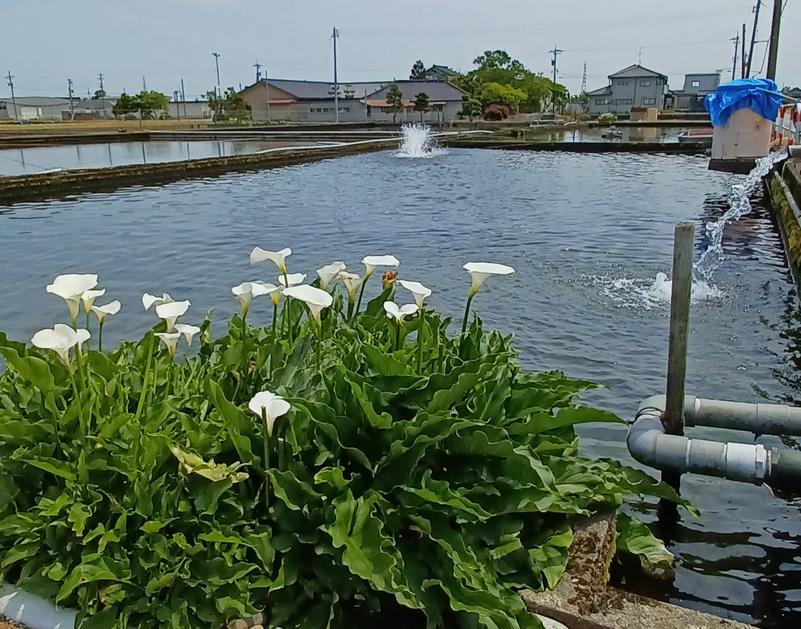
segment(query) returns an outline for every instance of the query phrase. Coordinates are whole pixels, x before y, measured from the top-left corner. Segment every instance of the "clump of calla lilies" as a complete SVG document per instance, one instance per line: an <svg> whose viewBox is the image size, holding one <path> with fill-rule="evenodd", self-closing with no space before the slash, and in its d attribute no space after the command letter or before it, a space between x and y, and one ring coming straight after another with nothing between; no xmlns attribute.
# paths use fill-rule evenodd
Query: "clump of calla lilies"
<svg viewBox="0 0 801 629"><path fill-rule="evenodd" d="M386 298L381 305L391 328L391 351L401 351L410 328L416 329L415 367L421 373L426 332L426 313L432 290L417 280L399 278L400 261L394 255L372 255L363 257L361 274L350 271L343 261L335 261L318 268L313 282L307 282L307 273L290 272L288 260L293 252L288 248L272 252L256 246L250 254L251 265L271 264L277 271L271 282L253 278L230 288L231 294L239 303L242 334L247 335L250 329L246 323L249 312L268 296L273 309L270 330L274 343L281 337L292 344L296 332L287 313L291 303L299 304L305 313L315 342L317 370L323 371L322 346L326 330L336 330L336 313L328 314L337 299L347 304L343 325L356 326L367 285L377 269L382 269L381 296ZM64 299L70 323L58 323L33 335L31 342L37 348L51 352L67 369L78 408L81 438L88 448L92 409L83 407L81 391L89 389L89 363L85 355L92 342L91 314L97 319L97 351L103 352L103 331L109 320L120 313L122 305L118 299L101 304L96 301L107 293L99 286L98 274L65 274L57 276L47 287L47 292ZM141 299L144 310L154 312L160 323L155 326L147 348L142 387L134 418L138 421L147 400L155 394L158 377L158 351L166 352L167 378L171 376L182 339L185 343L188 360L194 337L201 333L201 327L184 321L191 305L188 299L175 299L167 292L159 294L144 293ZM290 404L276 393L265 389L254 393L247 407L262 423L264 465L269 469L273 460L279 470L285 469L287 457L285 433ZM473 300L488 278L515 273L512 267L498 263L470 262L463 266L471 277L461 329L465 334ZM247 382L248 364L242 363L237 377L240 383ZM188 467L191 456L176 446L182 466ZM213 462L207 464L206 474L218 474L222 468ZM266 487L263 500L269 509L270 493ZM78 326L81 309L85 315L84 326ZM396 286L403 290L404 302L397 294ZM235 478L247 476L236 473Z"/></svg>

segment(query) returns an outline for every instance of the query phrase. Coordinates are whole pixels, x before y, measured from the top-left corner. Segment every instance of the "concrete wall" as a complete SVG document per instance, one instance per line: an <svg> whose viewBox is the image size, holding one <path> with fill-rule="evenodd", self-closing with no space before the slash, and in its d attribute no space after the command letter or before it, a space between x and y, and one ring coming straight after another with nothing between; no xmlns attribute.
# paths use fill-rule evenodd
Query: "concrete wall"
<svg viewBox="0 0 801 629"><path fill-rule="evenodd" d="M212 114L208 101L190 101L182 102L169 102L169 114L172 119L202 119L206 120L212 118Z"/></svg>
<svg viewBox="0 0 801 629"><path fill-rule="evenodd" d="M306 101L284 104L271 103L270 117L273 121L310 122L334 122L336 118L333 99L321 101ZM368 107L358 99L339 99L340 118L340 122L392 122L393 114L376 107ZM461 101L452 101L445 104L440 112L434 110L424 113L424 121L431 123L446 122L458 119L458 113L461 108ZM267 121L267 109L263 100L252 96L245 101L251 106L253 121ZM406 111L396 114L399 123L420 121L420 114L409 107Z"/></svg>

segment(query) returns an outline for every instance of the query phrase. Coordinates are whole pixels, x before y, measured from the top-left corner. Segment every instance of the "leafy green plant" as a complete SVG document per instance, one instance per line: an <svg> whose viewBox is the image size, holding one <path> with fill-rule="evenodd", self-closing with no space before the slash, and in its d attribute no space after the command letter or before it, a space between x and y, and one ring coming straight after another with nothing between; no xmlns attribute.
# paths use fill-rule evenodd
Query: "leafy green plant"
<svg viewBox="0 0 801 629"><path fill-rule="evenodd" d="M430 290L407 281L416 303L398 307L394 271L385 275L381 294L363 309L354 308L355 289L346 296L309 286L286 289L250 282L234 288L244 312L231 320L226 335L213 339L208 318L197 328L175 322L189 307L164 296L144 295L163 320L136 342L123 342L116 351L96 351L82 331L54 329L34 340L55 350L26 347L0 333L0 353L8 366L0 377L0 576L63 605L79 608L79 627L207 627L265 610L270 627L351 627L406 618L411 626L532 627L540 624L528 614L516 591L553 587L563 573L576 517L617 509L628 495L654 495L679 500L671 489L612 460L581 456L574 425L594 421L619 421L613 414L577 404L576 396L595 385L570 379L560 372L529 373L522 369L509 336L485 331L478 316L467 323L463 334L447 335L451 319L426 308ZM245 318L255 296L270 294L276 306L273 325L256 329ZM75 322L76 291L95 288L96 276L73 276L52 286L67 302ZM326 287L338 271L344 280L361 279L361 290L375 267L398 262L390 256L368 258L366 278L345 273L342 263L322 267L320 277ZM472 264L470 300L488 277L514 270L501 265ZM288 249L277 253L257 251L256 260L273 260L286 284ZM177 351L178 335L202 340L196 353Z"/></svg>

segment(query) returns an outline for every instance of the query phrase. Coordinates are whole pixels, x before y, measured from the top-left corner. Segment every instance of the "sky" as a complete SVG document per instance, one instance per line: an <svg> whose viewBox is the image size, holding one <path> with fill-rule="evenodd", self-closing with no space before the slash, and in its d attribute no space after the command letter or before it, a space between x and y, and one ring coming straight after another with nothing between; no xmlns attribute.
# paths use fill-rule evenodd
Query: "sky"
<svg viewBox="0 0 801 629"><path fill-rule="evenodd" d="M504 49L534 71L551 74L549 49L562 48L558 63L559 79L573 93L580 91L583 68L586 61L588 90L605 86L608 75L641 59L642 65L668 75L672 89L681 89L684 73L724 70L724 80L730 79L735 35L746 21L750 38L754 0L503 0L239 0L80 0L0 0L0 73L12 72L17 96L66 95L68 78L72 78L78 96L99 88L98 73L103 72L106 93L137 92L143 85L172 95L184 81L187 99L195 99L216 85L214 52L218 52L222 87L247 85L255 81L255 63L266 64L270 77L332 81L333 58L331 32L334 25L339 29L338 60L340 82L406 79L416 58L467 72L478 54L488 49ZM801 85L801 0L786 0L777 77L779 85ZM772 0L763 0L757 40L769 37ZM764 66L766 43L756 44L753 67L757 71ZM0 81L0 97L11 96L5 80Z"/></svg>

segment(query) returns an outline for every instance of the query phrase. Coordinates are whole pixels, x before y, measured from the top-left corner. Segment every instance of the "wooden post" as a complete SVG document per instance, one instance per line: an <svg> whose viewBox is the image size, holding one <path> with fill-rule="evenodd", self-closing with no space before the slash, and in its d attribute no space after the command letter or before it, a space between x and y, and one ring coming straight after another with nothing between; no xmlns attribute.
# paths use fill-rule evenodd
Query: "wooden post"
<svg viewBox="0 0 801 629"><path fill-rule="evenodd" d="M689 315L691 298L693 261L694 225L690 223L678 223L675 228L672 279L670 328L665 412L662 419L667 434L682 435L684 427L683 414ZM661 479L678 490L681 476L673 472L663 472Z"/></svg>

